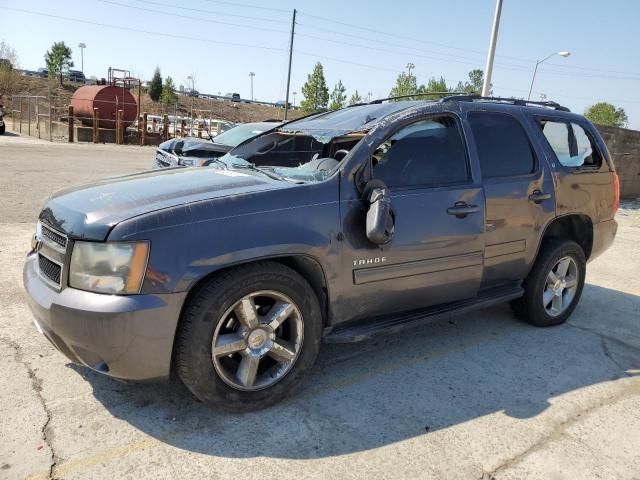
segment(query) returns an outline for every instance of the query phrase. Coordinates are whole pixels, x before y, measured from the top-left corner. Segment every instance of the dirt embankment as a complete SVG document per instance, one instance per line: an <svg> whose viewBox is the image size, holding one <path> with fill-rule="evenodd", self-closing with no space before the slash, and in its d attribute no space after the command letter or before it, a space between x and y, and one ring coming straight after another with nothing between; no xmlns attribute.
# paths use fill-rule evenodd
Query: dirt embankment
<svg viewBox="0 0 640 480"><path fill-rule="evenodd" d="M151 100L147 93L142 92L140 111L150 114L161 115L166 113L172 115L188 116L192 110L194 117L212 118L228 120L235 122L242 122L263 121L269 119L283 119L284 109L276 107L256 104L238 103L216 99L205 99L179 95L177 104L166 106ZM70 103L71 97L80 84L67 82L61 87L58 81L44 78L20 76L16 90L16 95L35 95L49 98L62 112L64 107ZM11 108L11 98L3 95L0 102L4 104L7 110ZM298 110L290 110L289 115L290 119L299 117L303 114ZM133 94L137 99L137 90Z"/></svg>

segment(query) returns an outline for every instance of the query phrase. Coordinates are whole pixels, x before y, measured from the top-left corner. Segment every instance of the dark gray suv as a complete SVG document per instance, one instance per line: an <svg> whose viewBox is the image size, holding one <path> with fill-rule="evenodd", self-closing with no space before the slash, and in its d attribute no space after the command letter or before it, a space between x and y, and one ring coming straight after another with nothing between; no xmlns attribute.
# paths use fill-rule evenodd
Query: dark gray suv
<svg viewBox="0 0 640 480"><path fill-rule="evenodd" d="M436 101L380 101L295 120L242 144L207 168L175 168L126 176L60 192L51 197L39 217L36 234L24 268L24 282L37 327L70 360L115 377L133 380L167 378L173 371L200 400L235 411L268 406L292 392L312 366L322 342L352 342L501 302L510 302L517 316L539 327L563 323L573 311L583 290L586 263L603 252L614 240L619 197L617 176L605 143L587 119L551 102L536 104L516 100L458 96Z"/></svg>

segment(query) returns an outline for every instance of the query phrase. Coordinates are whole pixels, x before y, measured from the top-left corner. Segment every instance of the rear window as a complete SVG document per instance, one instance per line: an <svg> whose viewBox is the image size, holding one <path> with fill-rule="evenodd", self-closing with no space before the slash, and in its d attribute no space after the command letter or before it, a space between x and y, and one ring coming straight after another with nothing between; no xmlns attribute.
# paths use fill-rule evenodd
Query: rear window
<svg viewBox="0 0 640 480"><path fill-rule="evenodd" d="M519 176L532 173L535 169L535 159L532 146L523 128L515 118L509 115L498 113L474 112L469 115L469 122L476 144L483 178Z"/></svg>
<svg viewBox="0 0 640 480"><path fill-rule="evenodd" d="M547 141L554 152L559 163L565 167L576 168L599 168L601 164L601 158L590 135L580 125L569 122L564 122L541 120L538 123Z"/></svg>

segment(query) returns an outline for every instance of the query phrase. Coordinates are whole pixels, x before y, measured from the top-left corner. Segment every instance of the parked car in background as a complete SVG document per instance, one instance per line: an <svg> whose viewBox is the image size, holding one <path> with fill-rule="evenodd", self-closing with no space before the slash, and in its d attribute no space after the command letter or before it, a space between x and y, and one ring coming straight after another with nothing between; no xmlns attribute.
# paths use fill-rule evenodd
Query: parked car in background
<svg viewBox="0 0 640 480"><path fill-rule="evenodd" d="M284 108L287 103L285 100L280 100L274 103L276 107ZM291 102L288 103L288 108L291 108L292 106Z"/></svg>
<svg viewBox="0 0 640 480"><path fill-rule="evenodd" d="M38 68L37 71L37 76L43 78L47 78L48 76L48 72L47 68Z"/></svg>
<svg viewBox="0 0 640 480"><path fill-rule="evenodd" d="M179 166L186 166L193 167L208 166L217 159L245 141L278 126L281 122L256 122L238 125L208 140L190 137L186 138L169 140L159 145L156 154L155 162L152 168L163 168Z"/></svg>
<svg viewBox="0 0 640 480"><path fill-rule="evenodd" d="M240 102L241 100L240 94L238 93L233 93L231 96L231 101L234 102Z"/></svg>
<svg viewBox="0 0 640 480"><path fill-rule="evenodd" d="M69 70L68 75L69 82L70 81L80 83L85 83L86 79L84 73L80 71L74 70Z"/></svg>

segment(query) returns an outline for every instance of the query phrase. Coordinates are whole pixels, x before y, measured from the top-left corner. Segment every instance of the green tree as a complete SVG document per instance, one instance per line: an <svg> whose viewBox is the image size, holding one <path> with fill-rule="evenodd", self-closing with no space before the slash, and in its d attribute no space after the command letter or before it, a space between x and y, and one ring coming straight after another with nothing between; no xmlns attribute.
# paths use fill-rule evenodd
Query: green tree
<svg viewBox="0 0 640 480"><path fill-rule="evenodd" d="M352 105L364 102L363 101L363 99L360 95L357 89L351 96L348 104L351 105Z"/></svg>
<svg viewBox="0 0 640 480"><path fill-rule="evenodd" d="M468 73L468 80L464 82L458 82L457 86L455 90L461 92L480 94L482 90L484 82L484 73L482 69L474 69ZM489 91L489 95L493 95L493 91L490 87Z"/></svg>
<svg viewBox="0 0 640 480"><path fill-rule="evenodd" d="M585 111L585 116L592 122L599 125L619 127L626 127L628 120L626 113L623 108L617 108L612 104L605 102L600 102L588 107Z"/></svg>
<svg viewBox="0 0 640 480"><path fill-rule="evenodd" d="M330 96L329 110L338 110L345 107L347 98L346 93L346 89L340 79L337 85L336 83L333 91Z"/></svg>
<svg viewBox="0 0 640 480"><path fill-rule="evenodd" d="M156 67L155 71L150 83L148 92L150 97L152 101L157 102L160 98L162 94L163 90L163 86L161 74L159 67Z"/></svg>
<svg viewBox="0 0 640 480"><path fill-rule="evenodd" d="M394 97L414 94L419 92L418 91L416 76L412 74L403 72L398 75L396 82L396 85L392 88L389 94L390 97Z"/></svg>
<svg viewBox="0 0 640 480"><path fill-rule="evenodd" d="M173 103L177 100L177 95L175 92L175 86L172 78L169 76L166 78L162 87L162 91L160 96L160 100L162 104L167 105Z"/></svg>
<svg viewBox="0 0 640 480"><path fill-rule="evenodd" d="M300 104L303 113L307 114L326 110L329 99L329 91L327 87L322 65L319 61L314 67L313 72L307 76L307 81L302 88L302 93L304 97Z"/></svg>
<svg viewBox="0 0 640 480"><path fill-rule="evenodd" d="M63 83L63 79L64 75L74 64L72 60L72 50L63 42L54 42L50 50L46 52L44 58L47 66L49 78L53 78L58 77L62 87Z"/></svg>
<svg viewBox="0 0 640 480"><path fill-rule="evenodd" d="M447 92L451 89L447 86L446 81L443 77L437 78L433 77L427 81L427 85L422 85L418 88L417 93L427 93L436 92L438 93Z"/></svg>

